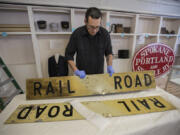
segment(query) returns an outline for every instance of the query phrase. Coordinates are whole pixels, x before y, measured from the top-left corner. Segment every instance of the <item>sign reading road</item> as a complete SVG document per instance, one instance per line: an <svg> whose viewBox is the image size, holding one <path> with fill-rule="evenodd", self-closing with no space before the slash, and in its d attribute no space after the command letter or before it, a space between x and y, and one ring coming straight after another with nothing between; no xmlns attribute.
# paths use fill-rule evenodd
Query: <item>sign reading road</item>
<svg viewBox="0 0 180 135"><path fill-rule="evenodd" d="M108 74L88 75L87 75L85 79L81 79L76 76L57 77L38 79L28 79L26 82L26 98L29 99L38 99L57 98L61 98L83 96L98 95L114 93L118 93L125 92L143 90L147 90L151 88L155 88L156 86L155 84L154 71L141 71L139 72L115 73L111 78Z"/></svg>
<svg viewBox="0 0 180 135"><path fill-rule="evenodd" d="M23 123L41 122L61 121L70 120L80 120L85 118L79 114L73 107L71 104L67 103L54 103L52 104L37 104L23 105L19 105L13 114L6 120L5 124Z"/></svg>

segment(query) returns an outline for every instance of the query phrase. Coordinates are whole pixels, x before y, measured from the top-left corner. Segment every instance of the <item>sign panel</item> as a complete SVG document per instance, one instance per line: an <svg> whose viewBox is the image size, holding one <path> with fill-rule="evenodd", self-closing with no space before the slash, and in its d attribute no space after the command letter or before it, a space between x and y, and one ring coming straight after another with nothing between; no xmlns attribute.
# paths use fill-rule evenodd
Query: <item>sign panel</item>
<svg viewBox="0 0 180 135"><path fill-rule="evenodd" d="M40 79L28 79L26 82L26 98L29 99L36 99L57 98L61 98L83 96L97 95L115 93L134 91L141 90L145 90L156 87L155 83L154 72L152 71L144 71L142 72L138 72L116 73L112 75L114 76L110 77L109 78L109 74L87 75L85 79L80 79L80 78L76 76L56 77Z"/></svg>
<svg viewBox="0 0 180 135"><path fill-rule="evenodd" d="M155 72L155 77L156 77L160 76L169 71L169 70L173 64L175 59L175 56L173 50L168 46L164 44L160 43L153 43L144 47L138 51L135 55L133 59L133 71L139 71L150 70L154 70Z"/></svg>
<svg viewBox="0 0 180 135"><path fill-rule="evenodd" d="M95 112L100 114L105 117L114 117L127 115L131 115L148 113L155 112L159 112L176 109L173 105L164 100L162 97L158 96L150 96L152 97L147 97L133 98L125 99L113 100L99 101L81 102L84 105L89 109Z"/></svg>
<svg viewBox="0 0 180 135"><path fill-rule="evenodd" d="M68 103L54 103L52 104L35 104L23 105L19 105L17 108L6 121L5 124L23 123L41 122L61 121L72 120L80 120L85 118L79 114L73 107L73 106Z"/></svg>

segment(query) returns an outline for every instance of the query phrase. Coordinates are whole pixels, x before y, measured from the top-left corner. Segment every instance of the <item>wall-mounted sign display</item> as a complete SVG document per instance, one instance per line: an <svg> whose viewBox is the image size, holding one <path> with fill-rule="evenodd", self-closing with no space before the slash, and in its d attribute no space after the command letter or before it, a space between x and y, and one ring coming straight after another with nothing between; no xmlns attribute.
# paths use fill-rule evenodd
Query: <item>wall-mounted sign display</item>
<svg viewBox="0 0 180 135"><path fill-rule="evenodd" d="M155 77L156 77L160 76L169 71L169 70L173 64L175 59L175 57L174 53L172 49L166 45L161 43L153 43L144 47L138 51L135 55L133 59L133 71L139 71L150 70L154 70L155 72Z"/></svg>
<svg viewBox="0 0 180 135"><path fill-rule="evenodd" d="M111 78L108 74L87 75L85 79L80 79L80 78L76 76L54 77L50 78L34 79L28 79L26 82L26 98L29 99L38 99L57 98L73 97L80 96L101 95L112 93L116 93L133 91L142 90L147 90L151 88L155 88L156 86L155 84L154 71L142 71L140 72L115 73Z"/></svg>
<svg viewBox="0 0 180 135"><path fill-rule="evenodd" d="M67 103L54 103L52 104L37 104L19 105L17 108L6 121L5 124L23 123L41 122L62 121L71 120L81 120L85 118L79 114L73 107L71 104Z"/></svg>
<svg viewBox="0 0 180 135"><path fill-rule="evenodd" d="M95 112L100 114L105 117L114 117L127 115L131 115L148 113L155 112L159 112L176 109L173 105L169 103L161 97L159 96L152 96L150 97L144 97L134 98L124 99L112 100L98 101L80 102L84 105L89 109Z"/></svg>

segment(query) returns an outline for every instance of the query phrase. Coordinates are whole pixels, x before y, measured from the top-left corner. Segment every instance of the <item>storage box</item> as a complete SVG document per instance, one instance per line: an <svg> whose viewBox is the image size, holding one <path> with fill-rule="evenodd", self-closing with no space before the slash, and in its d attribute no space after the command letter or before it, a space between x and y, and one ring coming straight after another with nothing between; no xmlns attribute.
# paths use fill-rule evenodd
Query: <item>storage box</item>
<svg viewBox="0 0 180 135"><path fill-rule="evenodd" d="M131 33L131 28L129 27L125 27L123 28L124 32L125 33Z"/></svg>
<svg viewBox="0 0 180 135"><path fill-rule="evenodd" d="M118 58L129 58L129 50L118 50Z"/></svg>

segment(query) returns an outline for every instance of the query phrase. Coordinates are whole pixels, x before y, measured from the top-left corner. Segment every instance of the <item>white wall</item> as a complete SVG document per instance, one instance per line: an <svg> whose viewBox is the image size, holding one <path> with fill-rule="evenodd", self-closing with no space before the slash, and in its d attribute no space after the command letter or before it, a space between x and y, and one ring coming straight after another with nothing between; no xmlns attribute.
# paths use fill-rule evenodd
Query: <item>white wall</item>
<svg viewBox="0 0 180 135"><path fill-rule="evenodd" d="M180 2L179 2L172 0L163 0L165 1L159 0L0 0L0 2L14 2L19 3L38 4L62 6L81 7L85 7L94 6L98 7L102 9L111 9L121 11L128 11L152 13L161 14L177 15L180 16ZM20 38L24 38L24 36L10 37L9 36L7 41L6 38L0 38L1 42L0 49L0 56L3 57L10 70L24 91L25 89L25 80L28 78L36 78L37 76L34 57L32 54L33 54L33 47L30 35L26 35L26 36L25 40L22 39L20 44L18 39ZM47 58L53 54L44 50L48 48L48 47L50 43L50 40L53 40L51 36L50 39L45 39L41 38L38 41L41 50L40 54L41 58L46 58L43 62L43 59L41 65L47 65ZM0 12L1 19L0 23L6 23L5 20L7 21L7 14L6 16L1 15L2 14L4 13ZM43 76L47 77L48 76L47 71L47 66L43 66ZM115 64L120 64L117 62L121 62L125 64L131 63L131 61L125 61L116 61ZM24 22L28 21L27 16L24 21L16 19L15 20L19 22L20 21L24 23ZM120 70L125 71L129 69L118 69L120 68L114 70L116 71ZM22 19L21 15L24 16L23 12L22 14L18 14L19 16L20 17L14 16ZM11 46L7 47L6 48L7 44L12 44ZM128 41L127 40L123 40L122 45L123 43ZM23 57L22 56L23 54L27 54ZM18 55L14 58L13 55ZM10 49L11 53L6 53L9 52ZM5 18L3 19L2 20L2 16ZM10 56L10 59L6 59L9 58ZM58 38L59 40L59 35ZM17 44L16 46L14 45ZM15 52L17 53L12 53Z"/></svg>
<svg viewBox="0 0 180 135"><path fill-rule="evenodd" d="M161 14L172 15L176 15L180 16L180 0L0 0L0 2L8 2L17 3L36 4L49 5L62 6L81 7L87 7L94 6L98 7L102 9L106 9L110 10L110 9L114 10L125 11L139 12Z"/></svg>

